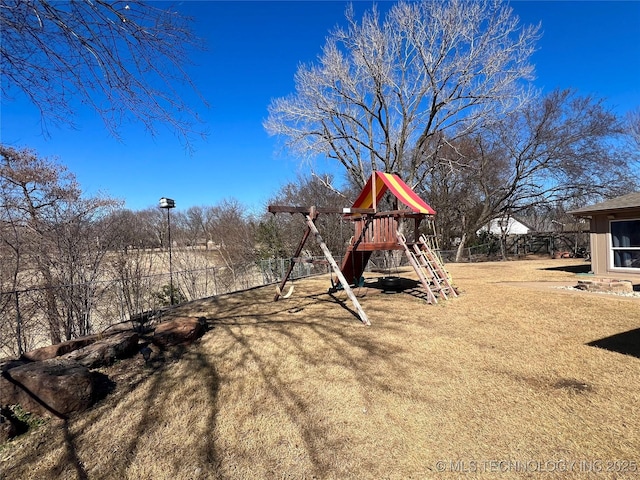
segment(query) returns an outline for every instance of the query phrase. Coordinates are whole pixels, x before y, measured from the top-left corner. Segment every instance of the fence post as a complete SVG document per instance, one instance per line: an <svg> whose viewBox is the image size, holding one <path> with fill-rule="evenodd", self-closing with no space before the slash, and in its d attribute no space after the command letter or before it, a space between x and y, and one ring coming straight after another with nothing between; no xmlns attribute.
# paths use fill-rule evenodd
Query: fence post
<svg viewBox="0 0 640 480"><path fill-rule="evenodd" d="M123 279L120 279L115 281L116 285L115 287L119 294L118 296L120 301L120 321L125 321L126 315L125 316L126 307L125 309L124 292L124 283ZM119 283L120 287L118 288L117 284L118 285Z"/></svg>
<svg viewBox="0 0 640 480"><path fill-rule="evenodd" d="M18 351L20 357L24 352L24 347L22 341L21 317L19 303L19 293L16 289L15 294L15 299L16 321L16 332Z"/></svg>

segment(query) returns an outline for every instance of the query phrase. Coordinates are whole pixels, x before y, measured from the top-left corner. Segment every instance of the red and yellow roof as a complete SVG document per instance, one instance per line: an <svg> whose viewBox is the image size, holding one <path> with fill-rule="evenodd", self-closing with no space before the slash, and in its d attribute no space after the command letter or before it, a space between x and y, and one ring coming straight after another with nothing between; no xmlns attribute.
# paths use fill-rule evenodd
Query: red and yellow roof
<svg viewBox="0 0 640 480"><path fill-rule="evenodd" d="M435 215L436 212L425 202L401 179L396 175L376 171L369 180L351 208L373 208L373 195L372 195L374 179L375 177L376 204L388 189L404 204L416 213L421 213L431 215Z"/></svg>

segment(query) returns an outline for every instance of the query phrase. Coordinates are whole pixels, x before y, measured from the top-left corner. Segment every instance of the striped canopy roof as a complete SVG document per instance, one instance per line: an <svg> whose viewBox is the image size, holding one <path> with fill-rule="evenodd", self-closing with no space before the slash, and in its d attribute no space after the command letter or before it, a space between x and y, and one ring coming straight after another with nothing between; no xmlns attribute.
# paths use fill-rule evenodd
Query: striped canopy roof
<svg viewBox="0 0 640 480"><path fill-rule="evenodd" d="M376 204L382 197L387 190L390 190L396 197L399 200L415 213L419 213L431 215L435 215L436 212L425 202L401 179L396 175L376 171L369 180L351 208L373 208L373 195L372 195L374 179L375 179L376 199Z"/></svg>

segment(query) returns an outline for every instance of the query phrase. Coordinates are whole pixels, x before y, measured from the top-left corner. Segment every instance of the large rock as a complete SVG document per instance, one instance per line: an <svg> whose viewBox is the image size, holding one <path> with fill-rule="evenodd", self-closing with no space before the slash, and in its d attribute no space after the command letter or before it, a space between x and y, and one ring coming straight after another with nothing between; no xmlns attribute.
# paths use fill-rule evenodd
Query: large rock
<svg viewBox="0 0 640 480"><path fill-rule="evenodd" d="M7 371L13 368L23 365L31 363L31 362L25 359L9 359L0 363L0 373L3 372Z"/></svg>
<svg viewBox="0 0 640 480"><path fill-rule="evenodd" d="M20 404L24 410L41 415L48 415L65 416L72 412L85 410L92 405L94 391L91 372L87 368L72 360L56 358L48 360L26 364L3 371L0 380L0 406Z"/></svg>
<svg viewBox="0 0 640 480"><path fill-rule="evenodd" d="M100 337L97 335L92 335L74 339L53 345L36 349L25 353L21 357L31 361L40 361L55 358L84 347L97 341Z"/></svg>
<svg viewBox="0 0 640 480"><path fill-rule="evenodd" d="M103 331L103 335L110 335L121 332L128 331L140 332L140 324L130 320L126 320L109 326Z"/></svg>
<svg viewBox="0 0 640 480"><path fill-rule="evenodd" d="M203 318L189 317L177 317L177 318L161 323L156 327L153 338L153 343L161 347L167 347L172 345L187 344L192 342L204 334L205 328L205 321Z"/></svg>
<svg viewBox="0 0 640 480"><path fill-rule="evenodd" d="M137 333L133 332L121 332L110 336L85 347L67 354L60 358L72 360L88 368L94 368L111 365L115 359L121 359L134 355L138 350L138 343L139 337Z"/></svg>
<svg viewBox="0 0 640 480"><path fill-rule="evenodd" d="M161 316L160 311L149 311L134 315L130 319L108 326L103 332L104 335L108 335L119 332L126 331L134 331L140 334L151 332Z"/></svg>

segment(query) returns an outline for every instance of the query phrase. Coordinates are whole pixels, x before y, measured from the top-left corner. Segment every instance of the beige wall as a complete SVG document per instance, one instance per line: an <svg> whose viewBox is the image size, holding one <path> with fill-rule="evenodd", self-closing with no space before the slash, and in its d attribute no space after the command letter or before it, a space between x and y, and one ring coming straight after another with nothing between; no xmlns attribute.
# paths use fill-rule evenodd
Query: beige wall
<svg viewBox="0 0 640 480"><path fill-rule="evenodd" d="M618 277L640 278L640 273L626 269L614 269L611 264L611 260L609 251L610 247L610 236L609 227L610 221L609 214L603 214L601 215L593 215L591 219L591 232L590 236L592 271L597 275L602 275ZM623 213L615 213L615 220L628 219L636 219L640 218L640 208L639 210Z"/></svg>

